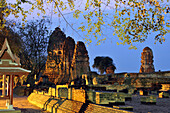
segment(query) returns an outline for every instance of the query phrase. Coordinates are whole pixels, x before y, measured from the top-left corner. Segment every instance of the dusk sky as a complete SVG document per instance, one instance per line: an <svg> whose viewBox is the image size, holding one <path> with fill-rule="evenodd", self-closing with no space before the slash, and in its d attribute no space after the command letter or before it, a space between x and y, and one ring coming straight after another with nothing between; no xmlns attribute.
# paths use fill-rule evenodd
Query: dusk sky
<svg viewBox="0 0 170 113"><path fill-rule="evenodd" d="M110 38L106 39L106 41L102 42L101 45L96 45L96 41L93 41L90 45L89 43L88 48L86 43L86 46L89 54L91 70L95 70L92 67L94 60L95 57L98 56L108 56L112 58L114 63L116 66L116 73L125 72L139 72L141 63L141 53L146 46L150 47L152 49L154 57L153 59L154 61L155 71L161 70L162 71L170 71L170 39L167 37L170 37L170 34L169 34L165 36L166 41L162 44L161 45L158 41L155 45L153 40L154 36L152 35L150 35L147 40L143 43L139 43L134 44L137 48L136 50L132 49L130 51L129 46L130 45L118 45L115 43L119 41L119 39L115 36L114 38L111 34ZM74 41L84 41L76 35L77 34L72 33L71 29L69 30L70 29L66 30L65 31L66 36L70 36L76 40ZM54 24L53 31L56 26ZM106 32L108 31L106 30L105 30Z"/></svg>
<svg viewBox="0 0 170 113"><path fill-rule="evenodd" d="M113 36L111 31L108 29L103 28L105 33L106 34L107 34L106 40L101 43L101 45L97 45L97 41L93 38L95 37L90 37L93 39L91 44L90 42L87 48L87 43L86 46L89 54L90 62L90 66L92 71L98 71L94 69L93 70L92 66L94 62L94 58L97 56L108 56L112 58L114 63L116 66L116 73L127 72L139 72L141 63L141 54L144 48L148 46L149 47L152 49L154 58L153 57L154 63L155 71L160 71L158 70L165 71L170 71L170 41L169 36L170 38L170 33L166 35L165 36L166 41L161 44L158 41L155 45L154 42L155 42L154 37L154 33L151 33L146 41L142 43L138 42L134 43L134 44L137 48L136 50L132 49L129 49L130 45L118 45L115 43L120 42L119 38L115 35L116 36ZM76 40L74 41L81 41L85 42L82 37L85 35L85 34L80 31L81 32L77 32L81 35L81 37L74 32L69 26L65 24L64 19L63 21L61 17L60 19L53 17L52 18L52 23L53 21L51 28L53 31L55 28L55 27L59 26L66 35L66 36L70 36ZM77 23L81 23L81 19L75 19L70 16L71 17L67 16L66 17L70 23L73 23L73 27L76 29L79 24L75 24Z"/></svg>
<svg viewBox="0 0 170 113"><path fill-rule="evenodd" d="M154 58L153 57L154 63L155 71L161 70L162 71L170 71L170 41L169 36L170 38L170 33L164 36L166 41L161 44L158 41L155 45L154 42L154 35L152 32L148 37L148 39L144 42L142 43L138 42L133 44L137 47L137 50L131 49L133 50L129 50L130 45L117 45L116 42L120 42L120 41L116 35L114 37L112 34L113 32L108 28L102 27L104 35L101 36L102 39L105 35L106 36L106 40L101 43L101 45L97 45L96 41L97 42L94 38L95 37L89 37L92 39L92 43L90 43L87 48L87 43L86 45L89 55L90 61L89 59L91 69L92 71L96 70L92 68L93 62L95 57L98 56L108 56L112 58L114 63L116 67L117 68L115 72L117 73L126 72L139 72L141 63L141 53L146 46L150 47L152 49ZM80 31L77 32L81 35L81 37L73 30L70 28L68 24L64 21L62 17L58 17L57 14L50 13L51 9L50 8L46 11L48 15L44 15L48 17L49 17L52 22L52 24L50 24L50 29L53 31L56 27L60 27L62 31L67 35L65 36L70 36L75 39L76 43L78 41L85 41L82 39L86 37L83 35L87 34ZM73 25L72 27L77 30L77 29L80 25L80 23L84 21L82 16L81 18L81 15L78 20L72 17L72 13L66 15L64 15L68 22ZM39 17L37 17L37 13L33 13L32 15L28 15L28 20L36 19L40 19L42 15ZM170 17L164 17L169 21ZM67 13L69 12L64 12Z"/></svg>

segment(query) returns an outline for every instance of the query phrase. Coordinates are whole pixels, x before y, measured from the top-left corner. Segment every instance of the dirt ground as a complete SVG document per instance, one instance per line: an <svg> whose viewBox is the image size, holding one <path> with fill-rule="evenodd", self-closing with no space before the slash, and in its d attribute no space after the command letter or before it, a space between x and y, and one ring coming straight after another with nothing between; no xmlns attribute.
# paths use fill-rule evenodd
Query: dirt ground
<svg viewBox="0 0 170 113"><path fill-rule="evenodd" d="M37 106L30 104L32 103L29 103L26 96L21 96L23 97L15 96L14 94L14 102L13 100L14 104L13 102L14 109L19 110L21 110L22 113L49 113L44 111L38 107L35 107ZM0 108L5 106L6 100L0 100Z"/></svg>

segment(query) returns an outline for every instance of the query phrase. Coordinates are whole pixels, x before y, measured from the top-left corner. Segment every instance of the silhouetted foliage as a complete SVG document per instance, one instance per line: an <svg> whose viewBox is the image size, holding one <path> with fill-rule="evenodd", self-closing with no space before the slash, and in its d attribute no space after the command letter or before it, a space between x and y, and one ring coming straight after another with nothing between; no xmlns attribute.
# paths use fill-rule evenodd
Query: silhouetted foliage
<svg viewBox="0 0 170 113"><path fill-rule="evenodd" d="M106 73L106 68L110 66L114 67L113 68L113 72L116 68L115 65L114 66L112 58L108 57L105 57L101 56L103 57L98 56L94 59L94 63L92 67L95 68L97 68L100 72L102 75L105 71Z"/></svg>
<svg viewBox="0 0 170 113"><path fill-rule="evenodd" d="M5 39L6 37L9 43L9 45L11 49L14 54L19 55L22 47L22 41L20 36L19 38L19 36L12 28L8 27L4 27L4 28L0 30L0 49L1 49Z"/></svg>
<svg viewBox="0 0 170 113"><path fill-rule="evenodd" d="M49 38L47 37L51 34L50 33L47 27L47 23L50 22L44 19L40 19L42 20L37 20L28 22L24 28L24 30L22 26L19 27L20 30L19 31L21 37L22 37L24 44L23 55L21 57L26 60L24 60L27 67L28 68L32 70L32 75L35 75L36 73L37 77L44 68L45 66L46 57L47 53L47 46Z"/></svg>

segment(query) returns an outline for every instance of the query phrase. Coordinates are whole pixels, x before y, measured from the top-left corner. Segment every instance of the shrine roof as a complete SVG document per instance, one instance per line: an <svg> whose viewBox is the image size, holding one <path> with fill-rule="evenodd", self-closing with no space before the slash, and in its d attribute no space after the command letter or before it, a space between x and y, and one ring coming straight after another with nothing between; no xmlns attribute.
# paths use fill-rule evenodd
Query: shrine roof
<svg viewBox="0 0 170 113"><path fill-rule="evenodd" d="M8 43L7 39L5 39L4 43L0 52L0 75L5 75L3 74L10 75L27 75L32 71L22 68L21 69L20 58L13 54Z"/></svg>
<svg viewBox="0 0 170 113"><path fill-rule="evenodd" d="M12 52L8 43L7 38L6 38L3 45L1 50L0 53L0 59L10 59L19 65L20 65L20 58L19 58L14 54Z"/></svg>
<svg viewBox="0 0 170 113"><path fill-rule="evenodd" d="M9 75L27 75L32 71L24 69L20 67L0 67L0 75L4 75L2 74Z"/></svg>

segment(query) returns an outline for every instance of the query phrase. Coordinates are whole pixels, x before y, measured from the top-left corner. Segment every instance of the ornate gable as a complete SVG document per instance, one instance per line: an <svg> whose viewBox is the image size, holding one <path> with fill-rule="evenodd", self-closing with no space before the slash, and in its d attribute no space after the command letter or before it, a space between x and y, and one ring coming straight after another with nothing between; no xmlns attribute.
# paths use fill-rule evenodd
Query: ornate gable
<svg viewBox="0 0 170 113"><path fill-rule="evenodd" d="M13 54L8 43L7 38L6 38L3 45L1 50L0 53L0 58L1 62L0 60L0 65L11 65L20 66L21 65L20 62L20 58L19 58L15 55Z"/></svg>

